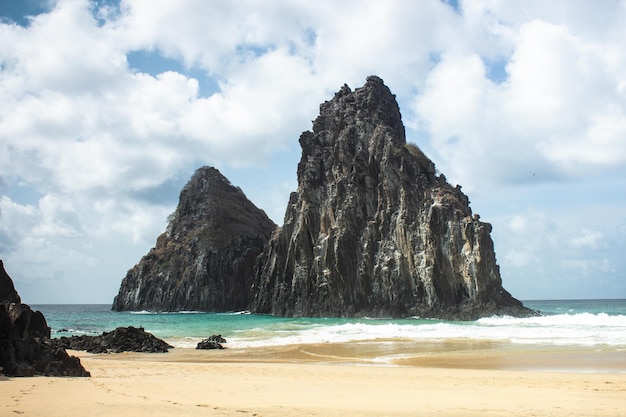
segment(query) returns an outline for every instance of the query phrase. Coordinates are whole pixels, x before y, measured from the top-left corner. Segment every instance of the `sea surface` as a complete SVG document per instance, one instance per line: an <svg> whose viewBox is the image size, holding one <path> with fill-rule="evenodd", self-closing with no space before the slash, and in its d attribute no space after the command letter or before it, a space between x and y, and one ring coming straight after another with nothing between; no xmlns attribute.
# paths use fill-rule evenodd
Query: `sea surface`
<svg viewBox="0 0 626 417"><path fill-rule="evenodd" d="M580 347L623 352L626 359L626 300L622 299L606 300L565 300L523 301L525 306L543 312L542 316L526 318L500 317L491 317L469 322L456 322L418 318L392 319L282 318L245 312L221 313L188 312L166 313L138 312L113 312L110 305L37 305L30 306L43 312L52 330L52 337L79 335L95 335L123 326L143 327L147 331L177 347L195 347L197 342L213 334L220 334L227 339L229 348L241 348L311 343L350 342L396 339L400 340L433 342L442 341L499 341L513 345L543 345Z"/></svg>

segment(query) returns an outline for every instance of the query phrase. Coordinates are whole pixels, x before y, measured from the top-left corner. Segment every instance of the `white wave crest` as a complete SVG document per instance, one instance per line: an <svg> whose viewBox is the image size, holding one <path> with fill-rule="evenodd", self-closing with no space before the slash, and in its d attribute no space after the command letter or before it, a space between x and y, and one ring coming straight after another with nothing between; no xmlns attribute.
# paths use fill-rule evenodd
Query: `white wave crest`
<svg viewBox="0 0 626 417"><path fill-rule="evenodd" d="M534 326L538 325L543 326L597 326L620 327L626 327L626 316L620 315L611 315L604 313L593 314L591 313L581 313L577 314L571 314L549 315L524 318L517 318L505 316L503 317L491 317L478 320L477 323L484 325L492 325L499 326L506 325L521 326L523 325Z"/></svg>
<svg viewBox="0 0 626 417"><path fill-rule="evenodd" d="M232 346L246 347L317 343L344 342L354 342L379 339L431 340L465 339L474 340L497 340L523 344L575 345L590 346L600 345L615 346L623 346L626 350L626 316L612 316L604 313L598 314L583 313L572 315L559 315L524 318L502 317L494 317L482 319L475 322L456 322L410 323L388 323L366 322L338 324L334 325L294 326L277 329L260 329L237 332L233 339Z"/></svg>

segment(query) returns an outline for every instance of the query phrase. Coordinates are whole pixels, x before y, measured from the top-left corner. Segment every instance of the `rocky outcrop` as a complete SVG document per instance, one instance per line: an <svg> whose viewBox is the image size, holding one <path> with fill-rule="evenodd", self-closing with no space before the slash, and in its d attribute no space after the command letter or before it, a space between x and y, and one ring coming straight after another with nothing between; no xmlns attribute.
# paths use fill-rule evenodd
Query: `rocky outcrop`
<svg viewBox="0 0 626 417"><path fill-rule="evenodd" d="M104 332L98 336L80 335L82 336L62 337L52 341L57 346L65 349L82 350L92 353L111 353L132 352L155 353L166 353L173 347L164 341L147 332L142 328L130 327L120 327L110 332Z"/></svg>
<svg viewBox="0 0 626 417"><path fill-rule="evenodd" d="M41 312L32 310L27 304L23 304L15 288L12 280L6 272L2 261L0 259L0 373L12 376L32 376L36 375L57 376L72 376L83 377L90 376L89 372L84 369L78 358L68 355L66 351L53 345L50 339L50 329L44 316Z"/></svg>
<svg viewBox="0 0 626 417"><path fill-rule="evenodd" d="M201 341L197 345L195 349L202 350L224 349L223 343L226 343L226 340L220 335L213 335L208 338Z"/></svg>
<svg viewBox="0 0 626 417"><path fill-rule="evenodd" d="M0 260L0 301L6 305L17 304L21 304L21 299L15 288L12 280L4 268L3 260Z"/></svg>
<svg viewBox="0 0 626 417"><path fill-rule="evenodd" d="M313 131L304 132L299 139L303 153L298 168L298 190L290 196L283 227L275 232L259 259L252 294L251 311L284 316L312 316L435 317L449 319L469 319L496 314L527 315L532 313L503 288L490 234L491 226L472 214L468 200L459 187L448 184L444 176L437 174L434 164L417 146L406 143L404 127L395 97L379 77L371 76L363 87L353 91L345 85L330 101L320 105L320 114L313 124Z"/></svg>
<svg viewBox="0 0 626 417"><path fill-rule="evenodd" d="M114 302L114 310L191 310L222 311L246 309L259 313L286 316L349 316L398 317L413 316L468 320L495 314L522 316L533 314L503 288L490 233L492 227L471 212L468 199L458 186L452 187L443 175L438 174L432 161L414 144L407 144L399 107L393 95L380 78L371 76L363 87L353 91L346 85L329 101L322 104L312 129L300 135L302 156L298 166L298 189L290 197L283 226L279 229L237 189L214 168L200 168L183 190L178 207L165 233L158 238L156 246L127 275Z"/></svg>
<svg viewBox="0 0 626 417"><path fill-rule="evenodd" d="M178 207L171 217L165 233L158 237L155 247L133 268L128 272L113 303L113 310L131 310L172 311L190 310L207 311L233 311L246 309L251 298L250 291L256 257L260 254L276 226L265 213L250 202L239 188L233 186L216 168L204 167L197 170L180 194Z"/></svg>

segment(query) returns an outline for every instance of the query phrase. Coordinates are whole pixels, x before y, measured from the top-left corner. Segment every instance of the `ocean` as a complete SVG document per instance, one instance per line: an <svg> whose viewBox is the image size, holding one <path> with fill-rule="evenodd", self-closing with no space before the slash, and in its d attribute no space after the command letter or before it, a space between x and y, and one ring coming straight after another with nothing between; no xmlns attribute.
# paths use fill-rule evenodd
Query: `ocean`
<svg viewBox="0 0 626 417"><path fill-rule="evenodd" d="M542 316L526 318L500 317L491 317L469 322L457 322L417 318L391 319L284 318L251 314L247 312L221 313L188 312L166 313L136 312L112 312L109 305L35 305L31 307L44 313L54 337L77 335L94 335L123 326L143 327L147 331L177 347L195 347L197 342L214 334L220 334L227 339L228 348L243 348L314 343L362 342L376 340L397 340L421 342L478 341L502 342L511 345L563 346L588 348L624 353L626 360L626 300L622 299L606 300L565 300L523 301L525 306L543 312Z"/></svg>

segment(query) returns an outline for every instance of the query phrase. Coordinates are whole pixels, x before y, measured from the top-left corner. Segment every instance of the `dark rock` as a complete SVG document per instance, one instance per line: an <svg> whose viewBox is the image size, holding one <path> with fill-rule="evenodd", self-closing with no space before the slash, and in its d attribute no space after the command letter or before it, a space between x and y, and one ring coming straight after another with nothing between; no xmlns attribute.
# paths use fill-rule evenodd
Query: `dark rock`
<svg viewBox="0 0 626 417"><path fill-rule="evenodd" d="M259 258L253 290L252 312L284 316L354 316L397 317L416 316L468 320L495 314L528 315L533 313L503 289L490 234L491 226L472 215L467 196L436 173L434 164L417 146L407 143L399 109L395 97L379 77L368 77L366 84L352 92L346 85L330 100L320 106L320 115L313 123L313 131L304 132L300 138L302 155L298 168L298 190L290 196L283 227L276 232Z"/></svg>
<svg viewBox="0 0 626 417"><path fill-rule="evenodd" d="M312 130L300 134L302 156L297 168L298 188L290 197L282 228L278 228L215 169L205 167L197 171L181 193L179 204L165 233L158 238L156 246L127 275L113 304L113 310L188 310L227 311L248 309L256 313L290 316L348 316L397 317L415 316L467 320L497 314L520 316L536 314L510 295L503 287L491 237L491 226L472 213L468 199L459 186L451 186L443 175L438 175L433 162L414 144L407 144L400 111L394 96L380 78L371 75L363 87L353 91L345 84L331 101L322 104Z"/></svg>
<svg viewBox="0 0 626 417"><path fill-rule="evenodd" d="M6 272L2 261L0 261L0 373L11 376L32 376L36 375L86 377L91 375L84 369L78 358L69 356L65 350L54 345L50 340L50 329L43 314L38 311L34 311L26 304L22 304L11 279Z"/></svg>
<svg viewBox="0 0 626 417"><path fill-rule="evenodd" d="M196 349L210 350L211 349L224 349L221 343L226 343L226 340L220 335L213 335L208 338L203 340L197 344Z"/></svg>
<svg viewBox="0 0 626 417"><path fill-rule="evenodd" d="M156 246L133 268L128 272L113 303L113 310L179 311L184 310L213 311L233 311L245 309L249 305L255 259L261 252L276 226L263 212L251 203L240 189L232 185L217 169L204 167L197 170L181 192L178 207L171 217L166 232L157 238Z"/></svg>
<svg viewBox="0 0 626 417"><path fill-rule="evenodd" d="M12 279L9 276L4 268L3 262L4 261L0 260L0 301L6 304L21 304L21 300L20 297L15 289Z"/></svg>
<svg viewBox="0 0 626 417"><path fill-rule="evenodd" d="M53 344L58 347L66 349L86 351L90 353L110 353L133 352L158 353L164 353L173 347L162 340L147 332L142 328L131 327L120 327L110 332L104 332L98 336L90 336L86 335L67 337L62 337L58 339L53 339Z"/></svg>

